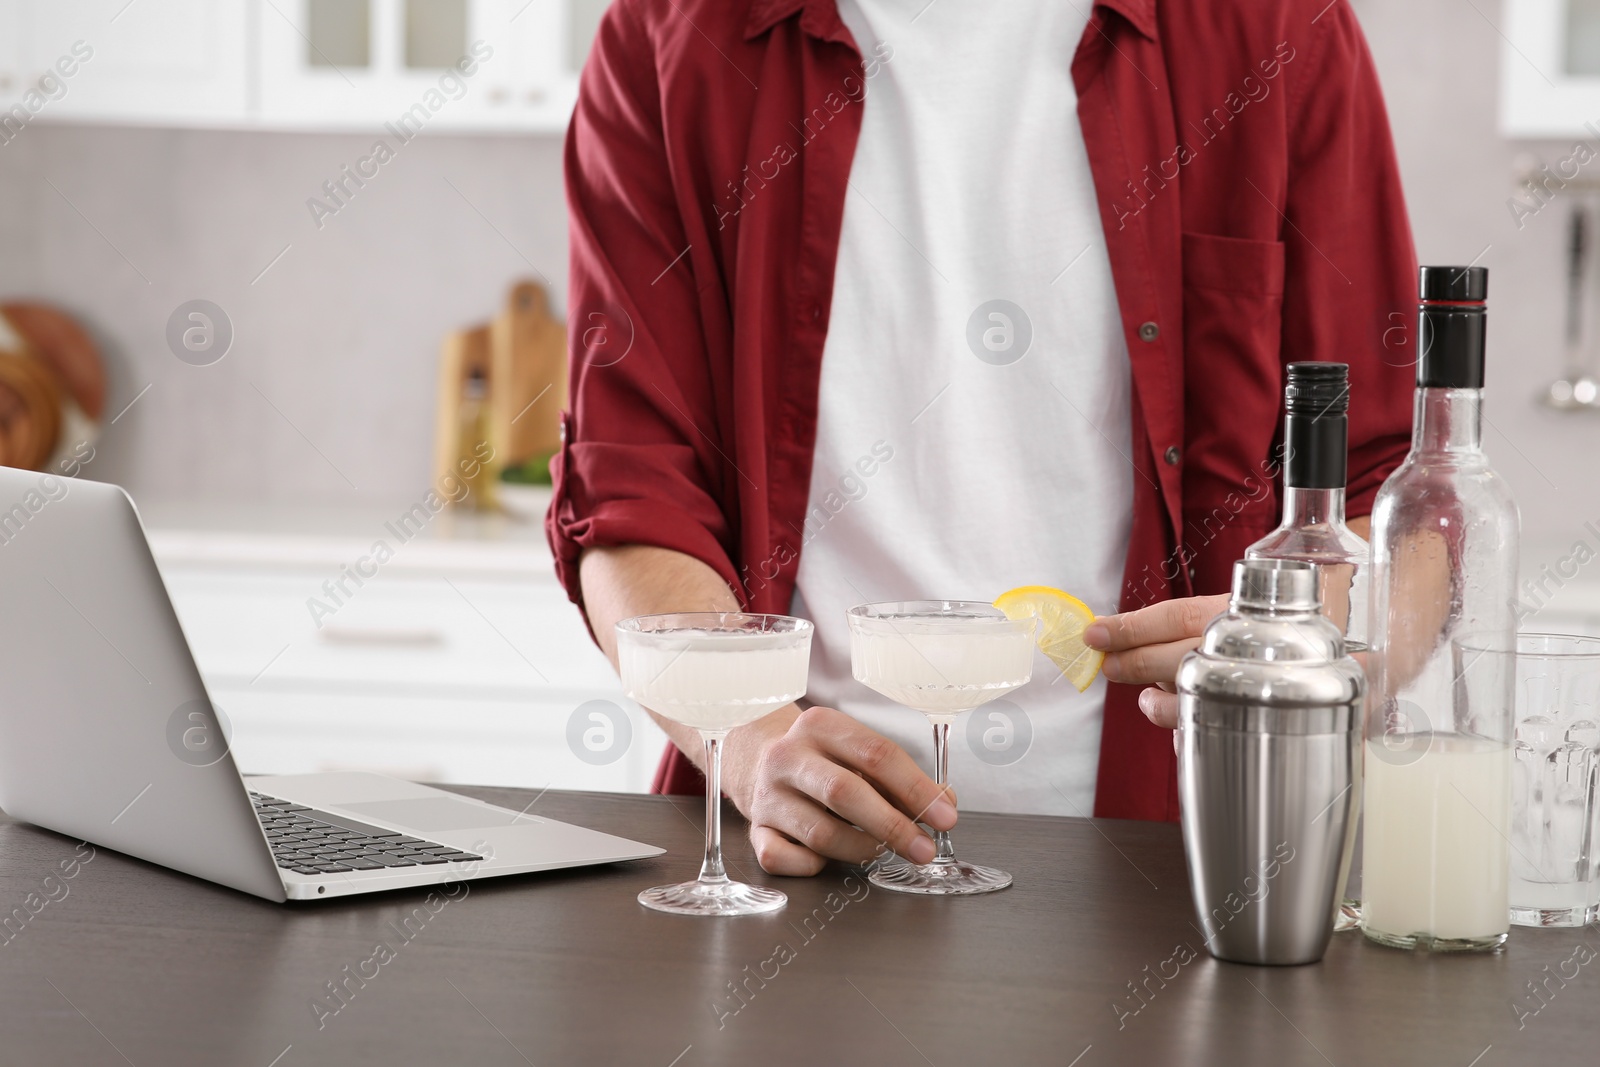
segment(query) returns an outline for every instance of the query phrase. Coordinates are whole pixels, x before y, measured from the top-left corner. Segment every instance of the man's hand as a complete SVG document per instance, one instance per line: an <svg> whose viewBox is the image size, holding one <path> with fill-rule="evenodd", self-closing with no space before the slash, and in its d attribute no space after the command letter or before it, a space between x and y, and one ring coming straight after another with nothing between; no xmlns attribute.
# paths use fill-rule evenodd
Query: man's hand
<svg viewBox="0 0 1600 1067"><path fill-rule="evenodd" d="M1177 728L1179 703L1174 684L1179 664L1185 654L1198 646L1205 625L1228 608L1229 594L1169 600L1124 614L1100 617L1083 633L1086 645L1107 652L1102 671L1109 681L1157 686L1143 690L1139 697L1139 707L1158 727Z"/></svg>
<svg viewBox="0 0 1600 1067"><path fill-rule="evenodd" d="M950 830L958 820L953 793L942 791L897 744L837 710L816 706L789 717L780 712L731 732L727 753L732 759L725 790L751 822L750 839L762 868L772 874L799 876L817 875L828 858L864 865L881 853L881 843L914 862L927 863L935 857L934 841L916 825L919 820L939 830Z"/></svg>

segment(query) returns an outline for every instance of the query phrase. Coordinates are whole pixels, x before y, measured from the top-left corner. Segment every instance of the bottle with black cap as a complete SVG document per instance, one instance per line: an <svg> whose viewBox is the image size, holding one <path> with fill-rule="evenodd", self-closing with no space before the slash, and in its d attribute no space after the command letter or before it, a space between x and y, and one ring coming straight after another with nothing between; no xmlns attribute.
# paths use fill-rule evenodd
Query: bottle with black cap
<svg viewBox="0 0 1600 1067"><path fill-rule="evenodd" d="M1319 600L1323 613L1344 632L1346 653L1365 650L1369 603L1370 555L1369 544L1345 525L1349 393L1348 365L1334 362L1294 362L1286 370L1282 521L1278 527L1246 550L1246 559L1296 560L1318 564ZM1336 918L1336 930L1355 930L1360 918L1360 858L1352 835L1352 852L1344 861L1348 870Z"/></svg>
<svg viewBox="0 0 1600 1067"><path fill-rule="evenodd" d="M1349 390L1347 364L1326 362L1296 362L1288 365L1286 377L1282 520L1278 528L1246 549L1246 559L1297 559L1319 565L1320 598L1324 613L1344 631L1347 652L1366 648L1369 554L1368 543L1346 527L1345 516Z"/></svg>
<svg viewBox="0 0 1600 1067"><path fill-rule="evenodd" d="M1372 521L1372 600L1368 670L1370 680L1364 766L1362 928L1368 938L1393 947L1444 950L1491 950L1507 938L1513 713L1512 696L1519 519L1510 491L1489 465L1481 446L1487 271L1478 267L1423 267L1421 273L1416 398L1412 450L1376 496Z"/></svg>

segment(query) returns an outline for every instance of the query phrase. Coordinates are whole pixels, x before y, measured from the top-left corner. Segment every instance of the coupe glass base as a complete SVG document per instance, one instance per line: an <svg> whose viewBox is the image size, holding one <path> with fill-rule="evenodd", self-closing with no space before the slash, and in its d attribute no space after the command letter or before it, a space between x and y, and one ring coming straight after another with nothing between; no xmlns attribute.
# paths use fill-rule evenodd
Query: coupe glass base
<svg viewBox="0 0 1600 1067"><path fill-rule="evenodd" d="M783 908L787 902L787 896L779 890L731 881L709 882L696 880L688 882L651 888L640 893L637 898L639 903L655 910L676 914L707 916L730 916L759 914Z"/></svg>
<svg viewBox="0 0 1600 1067"><path fill-rule="evenodd" d="M991 892L1006 888L1012 883L1012 876L1004 871L954 860L919 865L904 861L877 866L868 876L871 883L885 889L897 892L931 895L969 895Z"/></svg>

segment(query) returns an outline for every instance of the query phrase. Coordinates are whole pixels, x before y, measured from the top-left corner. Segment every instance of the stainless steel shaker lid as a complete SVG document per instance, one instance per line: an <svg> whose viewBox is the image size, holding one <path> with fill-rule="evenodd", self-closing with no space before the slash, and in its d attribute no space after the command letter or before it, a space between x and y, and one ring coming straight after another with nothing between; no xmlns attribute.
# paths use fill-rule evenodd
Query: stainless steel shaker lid
<svg viewBox="0 0 1600 1067"><path fill-rule="evenodd" d="M1308 562L1276 559L1246 559L1235 562L1231 606L1235 609L1242 607L1260 611L1286 612L1317 611L1320 607L1316 566Z"/></svg>
<svg viewBox="0 0 1600 1067"><path fill-rule="evenodd" d="M1359 664L1347 656L1339 627L1319 613L1318 567L1302 561L1251 559L1235 563L1233 590L1229 611L1208 623L1199 648L1185 657L1177 674L1177 689L1185 698L1182 712L1186 722L1251 732L1284 733L1321 733L1346 729L1358 722L1365 677ZM1295 711L1293 719L1283 718L1283 711Z"/></svg>

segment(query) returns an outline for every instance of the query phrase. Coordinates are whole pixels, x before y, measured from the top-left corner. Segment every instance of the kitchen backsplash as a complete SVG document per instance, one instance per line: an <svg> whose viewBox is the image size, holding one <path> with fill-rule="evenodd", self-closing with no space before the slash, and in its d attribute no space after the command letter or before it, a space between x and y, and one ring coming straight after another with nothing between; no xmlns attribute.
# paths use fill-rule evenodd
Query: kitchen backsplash
<svg viewBox="0 0 1600 1067"><path fill-rule="evenodd" d="M359 187L347 181L335 205L324 188L372 153L376 136L128 129L33 125L0 149L0 293L46 298L79 313L108 351L112 414L139 397L116 424L88 472L151 496L381 502L408 499L428 477L438 347L444 332L491 316L511 281L522 275L547 278L558 315L565 306L566 234L557 138L424 135L399 145ZM1549 414L1532 399L1562 369L1561 296L1565 206L1560 201L1519 228L1507 207L1514 156L1531 149L1554 161L1571 145L1507 143L1495 131L1499 35L1452 0L1356 0L1388 97L1420 255L1429 262L1478 261L1492 267L1488 450L1518 495L1528 542L1564 542L1580 537L1583 520L1600 520L1600 480L1593 476L1600 418ZM167 318L193 299L211 300L226 312L236 334L227 357L210 366L186 366L167 349ZM311 212L313 198L338 210Z"/></svg>
<svg viewBox="0 0 1600 1067"><path fill-rule="evenodd" d="M544 278L558 315L565 302L566 236L558 138L422 135L402 144L385 135L394 153L358 186L343 173L371 155L377 136L137 129L34 124L0 148L0 293L48 299L78 314L105 349L111 383L108 417L135 402L105 434L87 476L123 482L137 496L375 502L410 499L429 479L439 347L446 332L492 317L516 277ZM194 367L175 358L167 339L168 319L179 306L199 298L218 305L232 324L232 348L216 363ZM335 204L324 184L343 181L336 212L312 211L307 202Z"/></svg>

